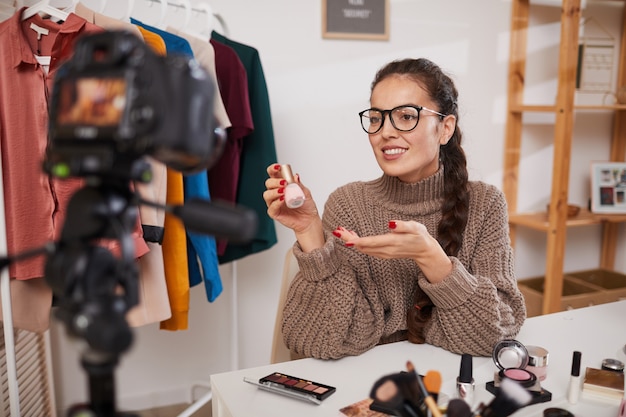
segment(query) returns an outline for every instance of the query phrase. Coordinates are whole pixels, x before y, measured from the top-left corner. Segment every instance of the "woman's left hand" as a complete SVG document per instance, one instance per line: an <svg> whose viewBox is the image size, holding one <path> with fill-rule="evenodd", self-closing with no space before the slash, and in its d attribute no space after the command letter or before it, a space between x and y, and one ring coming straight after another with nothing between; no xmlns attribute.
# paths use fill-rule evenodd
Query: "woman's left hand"
<svg viewBox="0 0 626 417"><path fill-rule="evenodd" d="M354 232L340 226L332 233L344 242L344 246L351 247L370 256L386 259L403 258L413 259L419 266L431 282L438 281L442 279L451 272L452 265L450 260L435 238L431 235L423 224L415 221L390 220L389 225L389 233L373 236L360 237Z"/></svg>

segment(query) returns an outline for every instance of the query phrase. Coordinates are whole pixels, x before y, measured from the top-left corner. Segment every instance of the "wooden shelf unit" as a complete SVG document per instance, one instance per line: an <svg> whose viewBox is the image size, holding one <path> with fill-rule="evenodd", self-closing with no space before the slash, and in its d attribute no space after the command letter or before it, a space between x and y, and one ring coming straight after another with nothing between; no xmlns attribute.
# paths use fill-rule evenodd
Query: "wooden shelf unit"
<svg viewBox="0 0 626 417"><path fill-rule="evenodd" d="M547 236L546 255L546 266L544 282L543 314L559 311L561 307L561 295L563 290L564 260L567 227L601 224L603 231L600 268L614 269L616 246L619 224L626 221L626 215L598 215L583 209L576 217L568 218L567 213L570 164L575 111L614 111L614 118L609 161L624 161L626 157L626 105L575 105L576 79L578 61L579 33L581 18L581 0L562 0L561 9L559 55L557 91L555 105L532 105L523 102L526 67L527 37L531 0L512 0L510 51L508 77L508 93L503 180L503 188L508 204L511 241L514 246L517 227L526 227L545 232ZM524 112L549 112L555 114L551 197L548 211L543 213L517 213L517 201ZM621 41L617 73L617 86L626 86L626 32L624 23L626 19L626 0L621 0L625 5L623 9Z"/></svg>

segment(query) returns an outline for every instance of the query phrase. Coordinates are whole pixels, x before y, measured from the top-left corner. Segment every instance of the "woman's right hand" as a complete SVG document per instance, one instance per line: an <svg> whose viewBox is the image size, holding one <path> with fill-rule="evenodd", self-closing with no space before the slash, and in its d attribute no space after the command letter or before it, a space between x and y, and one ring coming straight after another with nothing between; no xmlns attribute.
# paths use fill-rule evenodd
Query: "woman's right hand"
<svg viewBox="0 0 626 417"><path fill-rule="evenodd" d="M266 191L262 194L268 208L267 213L273 219L278 221L285 226L293 230L303 250L307 252L324 245L324 238L322 225L318 210L309 189L301 184L299 175L294 175L294 179L304 193L305 199L303 205L297 208L288 208L285 201L285 189L288 184L281 174L281 164L272 164L266 169L269 177L265 182Z"/></svg>

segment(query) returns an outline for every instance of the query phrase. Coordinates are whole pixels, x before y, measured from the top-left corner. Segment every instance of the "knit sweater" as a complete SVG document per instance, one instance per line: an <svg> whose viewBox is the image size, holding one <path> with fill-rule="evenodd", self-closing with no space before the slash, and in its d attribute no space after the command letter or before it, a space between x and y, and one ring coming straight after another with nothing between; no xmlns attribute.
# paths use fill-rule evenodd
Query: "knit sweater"
<svg viewBox="0 0 626 417"><path fill-rule="evenodd" d="M506 202L501 191L491 185L477 181L469 182L469 216L458 256L451 256L452 271L442 282L430 283L413 259L382 259L369 256L345 245L331 233L338 225L354 231L361 237L389 233L388 224L390 220L412 220L424 224L432 236L437 237L437 226L440 220L443 191L443 168L435 174L415 184L403 183L398 178L385 175L369 182L356 182L340 187L331 194L324 208L323 221L325 240L324 246L305 254L296 241L294 251L300 270L289 289L284 311L282 330L285 343L295 355L328 359L360 354L386 340L406 339L407 311L413 307L414 291L418 288L429 296L434 305L431 317L424 329L425 342L455 352L488 357L499 340L516 337L526 316L524 299L517 287L512 249L510 245Z"/></svg>

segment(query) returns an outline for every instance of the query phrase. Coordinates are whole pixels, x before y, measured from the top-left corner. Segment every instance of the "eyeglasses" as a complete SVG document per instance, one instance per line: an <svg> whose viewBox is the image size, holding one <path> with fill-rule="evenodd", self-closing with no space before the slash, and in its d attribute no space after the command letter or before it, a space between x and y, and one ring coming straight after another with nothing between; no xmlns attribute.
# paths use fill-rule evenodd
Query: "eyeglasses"
<svg viewBox="0 0 626 417"><path fill-rule="evenodd" d="M389 114L390 121L395 129L405 132L413 130L418 125L421 111L424 110L439 116L441 120L447 116L439 112L421 106L404 105L388 110L382 110L373 108L365 110L359 113L362 127L365 132L369 134L376 134L383 126L386 114Z"/></svg>

